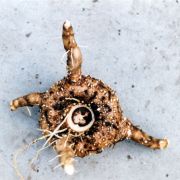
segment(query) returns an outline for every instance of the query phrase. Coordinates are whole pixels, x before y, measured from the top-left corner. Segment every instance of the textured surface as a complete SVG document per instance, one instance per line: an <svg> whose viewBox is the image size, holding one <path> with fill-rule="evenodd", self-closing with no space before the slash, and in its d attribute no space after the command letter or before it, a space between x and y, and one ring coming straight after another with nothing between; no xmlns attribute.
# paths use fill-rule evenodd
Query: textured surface
<svg viewBox="0 0 180 180"><path fill-rule="evenodd" d="M77 158L76 165L76 173L72 178L65 175L62 169L52 170L58 162L48 163L49 159L53 158L55 154L52 149L45 150L41 155L34 168L29 167L28 163L43 142L37 144L33 146L18 158L18 164L23 175L30 179L92 179L113 179L140 180L144 179L151 180L167 179L176 180L180 179L180 131L180 110L180 40L180 2L176 1L115 1L106 1L96 0L83 2L79 1L68 1L52 0L36 1L0 0L0 31L1 35L0 48L0 70L1 74L0 85L0 123L1 127L0 136L0 179L17 179L12 167L12 154L20 147L41 135L38 131L38 108L30 108L33 116L29 117L26 109L21 109L15 112L10 112L8 104L11 99L35 91L43 91L49 88L51 84L62 78L66 73L65 62L62 58L64 51L61 39L61 26L65 19L69 19L72 23L75 31L77 42L81 45L84 59L83 66L84 72L102 80L116 90L125 114L135 123L151 134L157 137L169 137L171 146L165 151L153 151L128 141L117 144L114 148L106 149L103 153L81 159Z"/></svg>

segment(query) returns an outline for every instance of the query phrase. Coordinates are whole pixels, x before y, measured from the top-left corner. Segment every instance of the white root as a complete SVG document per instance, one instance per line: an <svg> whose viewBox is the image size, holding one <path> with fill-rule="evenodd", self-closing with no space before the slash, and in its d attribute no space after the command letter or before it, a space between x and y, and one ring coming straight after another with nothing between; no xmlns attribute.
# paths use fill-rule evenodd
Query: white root
<svg viewBox="0 0 180 180"><path fill-rule="evenodd" d="M20 180L24 180L24 178L19 169L17 164L17 160L18 156L26 150L32 145L43 139L47 138L47 137L51 136L52 132L48 130L45 130L37 129L41 131L46 131L50 133L47 135L42 136L34 140L30 143L18 149L16 153L14 154L13 159L13 167L17 175L20 179ZM48 145L49 146L44 146L44 147L37 151L36 156L32 159L30 164L31 164L35 161L33 160L36 160L41 152L42 151L50 146L54 143L56 142L54 140L53 142ZM60 133L68 129L66 128L63 129L58 131L55 133ZM57 137L60 139L61 137L56 134L53 135Z"/></svg>
<svg viewBox="0 0 180 180"><path fill-rule="evenodd" d="M67 118L67 115L64 120L60 123L50 135L50 136L46 141L43 146L44 148L46 146L48 142L52 139L52 137L58 133L58 131L61 131L59 130L62 125L66 122Z"/></svg>
<svg viewBox="0 0 180 180"><path fill-rule="evenodd" d="M31 164L36 160L37 160L42 150L43 151L45 149L46 149L56 142L56 140L54 140L54 141L50 143L48 142L52 139L48 139L50 140L47 142L50 144L46 145L47 143L44 144L41 149L38 150L35 157L32 159L30 164ZM44 130L40 129L38 129L38 130L46 132L50 133L49 134L44 136L45 137L49 137L50 138L52 135L52 137L55 136L59 138L60 140L61 137L56 134L59 133L63 132L67 130L67 128L65 128L61 130L55 132L56 128L53 132L45 129Z"/></svg>
<svg viewBox="0 0 180 180"><path fill-rule="evenodd" d="M46 135L44 136L46 137L50 136L53 132L49 130L45 129L37 129L37 130L45 132L48 132L50 134ZM58 133L53 135L57 137L57 138L61 138L62 137L56 134L61 133L67 130L67 128L63 128L65 129L60 130L55 133Z"/></svg>
<svg viewBox="0 0 180 180"><path fill-rule="evenodd" d="M47 137L44 136L40 137L34 140L30 143L26 145L25 145L17 150L13 156L13 167L16 173L16 175L21 179L19 180L24 180L24 178L19 169L17 164L17 160L18 156L24 152L26 150L32 145L36 143L41 140L46 138Z"/></svg>
<svg viewBox="0 0 180 180"><path fill-rule="evenodd" d="M37 151L35 157L31 160L30 165L32 165L35 160L37 160L41 152L49 147L56 142L56 140L50 143L46 146L42 148Z"/></svg>
<svg viewBox="0 0 180 180"><path fill-rule="evenodd" d="M49 162L51 162L60 157L65 154L61 154L59 155L58 155L48 161Z"/></svg>
<svg viewBox="0 0 180 180"><path fill-rule="evenodd" d="M61 59L60 60L62 63L66 65L64 61L63 61L65 57L65 55L67 55L70 50L67 51L63 54Z"/></svg>
<svg viewBox="0 0 180 180"><path fill-rule="evenodd" d="M43 150L48 148L49 147L53 144L56 143L57 140L53 141L54 142L49 143L53 136L58 137L56 138L61 139L64 137L59 136L58 133L61 133L67 130L67 128L61 129L60 129L62 125L66 122L68 114L63 121L56 127L54 131L50 131L45 129L38 129L39 131L48 132L49 134L42 136L34 140L30 143L26 145L25 146L25 147L18 149L18 150L15 154L13 158L13 168L14 168L17 175L20 179L20 180L24 180L24 178L19 169L17 165L17 158L21 153L27 149L32 145L43 139L48 138L42 147L42 148L37 151L35 157L31 160L30 164L31 164L38 158L40 154ZM64 163L63 165L65 170L67 174L72 174L74 172L74 168L72 164L73 160L72 156L71 158L70 156L70 160L68 164ZM69 136L69 132L68 135L65 141L64 140L64 144L63 146L65 150L66 146ZM65 155L66 157L66 151L64 151L64 153L52 159L53 160L57 158ZM59 166L61 166L60 164Z"/></svg>
<svg viewBox="0 0 180 180"><path fill-rule="evenodd" d="M24 177L20 171L17 164L17 159L18 155L22 153L24 151L30 146L27 145L23 148L18 149L14 155L13 156L13 167L16 173L17 177L21 178L20 179L20 180L24 180Z"/></svg>
<svg viewBox="0 0 180 180"><path fill-rule="evenodd" d="M30 117L32 116L32 114L29 108L30 107L25 106Z"/></svg>
<svg viewBox="0 0 180 180"><path fill-rule="evenodd" d="M73 100L77 102L80 102L80 100L75 98L64 98L67 100Z"/></svg>

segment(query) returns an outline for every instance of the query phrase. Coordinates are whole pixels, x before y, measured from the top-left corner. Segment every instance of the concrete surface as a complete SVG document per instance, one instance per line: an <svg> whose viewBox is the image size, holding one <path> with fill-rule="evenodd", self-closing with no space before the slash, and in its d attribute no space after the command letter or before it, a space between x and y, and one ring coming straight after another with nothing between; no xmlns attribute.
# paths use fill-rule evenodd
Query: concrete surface
<svg viewBox="0 0 180 180"><path fill-rule="evenodd" d="M18 179L12 167L12 157L16 150L41 135L37 130L39 113L37 108L30 108L33 116L29 117L26 109L20 109L15 112L10 112L8 104L12 99L33 91L45 91L55 82L65 76L66 72L65 66L66 60L61 60L64 53L61 38L61 27L65 19L69 19L72 23L76 33L76 39L82 49L84 59L83 66L83 72L103 80L117 91L125 114L153 136L162 137L169 137L170 145L168 149L163 151L153 151L131 142L118 143L114 148L106 149L103 153L81 159L76 159L76 172L74 176L70 177L65 174L61 168L53 171L53 167L59 162L49 163L47 161L56 155L50 147L42 153L33 170L29 166L29 162L43 142L34 145L19 156L17 160L19 168L26 179L39 180L57 179L70 180L125 180L166 180L180 180L180 174L180 4L179 0L141 0L115 1L92 0L88 1L74 0L69 1L53 0L0 0L0 126L0 180L14 180Z"/></svg>

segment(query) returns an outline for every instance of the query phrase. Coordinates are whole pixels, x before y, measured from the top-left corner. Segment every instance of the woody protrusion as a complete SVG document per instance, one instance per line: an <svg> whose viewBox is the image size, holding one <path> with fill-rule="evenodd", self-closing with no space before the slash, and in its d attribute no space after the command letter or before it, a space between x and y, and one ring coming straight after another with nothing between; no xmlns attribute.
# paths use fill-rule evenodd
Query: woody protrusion
<svg viewBox="0 0 180 180"><path fill-rule="evenodd" d="M158 139L151 136L147 134L137 127L131 124L129 127L127 138L132 140L136 142L152 149L165 149L168 145L169 143L167 139Z"/></svg>
<svg viewBox="0 0 180 180"><path fill-rule="evenodd" d="M42 96L43 98L44 93L40 93L36 92L38 93L31 93L27 95L23 96L13 100L12 102L11 100L10 107L12 111L13 111L20 107L28 106L32 106L37 105L37 106L41 105L42 101Z"/></svg>
<svg viewBox="0 0 180 180"><path fill-rule="evenodd" d="M81 78L81 73L82 55L80 49L77 44L75 40L74 35L73 29L71 23L69 21L65 21L63 25L63 33L62 35L64 47L67 53L67 63L68 77L69 77L71 81L76 82Z"/></svg>

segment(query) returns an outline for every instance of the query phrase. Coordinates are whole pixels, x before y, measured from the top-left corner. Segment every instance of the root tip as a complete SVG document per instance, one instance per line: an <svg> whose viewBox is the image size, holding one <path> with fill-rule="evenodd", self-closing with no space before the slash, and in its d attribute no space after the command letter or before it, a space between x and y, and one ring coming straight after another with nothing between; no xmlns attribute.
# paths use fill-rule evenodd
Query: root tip
<svg viewBox="0 0 180 180"><path fill-rule="evenodd" d="M10 107L11 111L15 111L16 109L14 102L15 101L11 101L10 103Z"/></svg>
<svg viewBox="0 0 180 180"><path fill-rule="evenodd" d="M65 172L69 175L73 175L75 171L74 166L71 164L67 164L69 165L65 165L64 168Z"/></svg>
<svg viewBox="0 0 180 180"><path fill-rule="evenodd" d="M160 148L160 149L164 149L168 147L169 143L169 140L168 139L164 139L159 142Z"/></svg>
<svg viewBox="0 0 180 180"><path fill-rule="evenodd" d="M71 27L71 24L69 20L66 20L64 23L64 28L67 29Z"/></svg>

